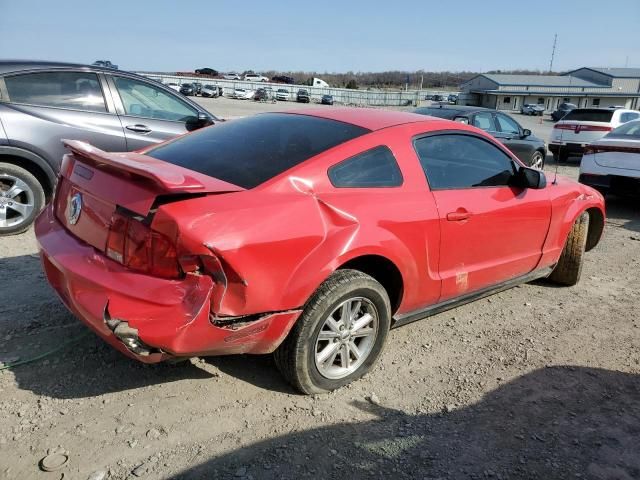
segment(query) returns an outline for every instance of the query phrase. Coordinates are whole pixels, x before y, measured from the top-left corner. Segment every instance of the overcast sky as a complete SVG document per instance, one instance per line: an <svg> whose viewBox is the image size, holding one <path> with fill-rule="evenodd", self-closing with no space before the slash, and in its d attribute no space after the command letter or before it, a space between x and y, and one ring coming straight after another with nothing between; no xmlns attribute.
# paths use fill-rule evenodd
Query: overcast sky
<svg viewBox="0 0 640 480"><path fill-rule="evenodd" d="M554 70L566 70L582 66L640 67L640 0L483 0L377 2L357 0L302 2L253 1L154 1L136 0L69 1L0 0L0 59L22 58L90 63L97 59L108 59L128 70L181 71L207 66L223 71L240 70L312 70L322 72L405 70L443 70L548 69L554 34L559 33Z"/></svg>

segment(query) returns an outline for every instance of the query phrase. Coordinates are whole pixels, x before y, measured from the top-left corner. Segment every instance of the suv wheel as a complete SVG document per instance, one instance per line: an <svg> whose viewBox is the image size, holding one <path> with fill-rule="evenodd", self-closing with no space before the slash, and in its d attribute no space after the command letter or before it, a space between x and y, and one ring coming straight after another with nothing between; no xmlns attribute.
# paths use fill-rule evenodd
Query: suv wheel
<svg viewBox="0 0 640 480"><path fill-rule="evenodd" d="M369 371L381 353L390 327L391 315L390 303L386 290L373 278L357 270L338 270L322 284L308 302L303 312L290 333L274 354L275 361L283 376L297 389L308 394L321 393L334 390L357 380Z"/></svg>
<svg viewBox="0 0 640 480"><path fill-rule="evenodd" d="M30 227L39 212L45 204L45 196L43 188L35 177L25 169L8 163L0 163L0 236L22 233Z"/></svg>

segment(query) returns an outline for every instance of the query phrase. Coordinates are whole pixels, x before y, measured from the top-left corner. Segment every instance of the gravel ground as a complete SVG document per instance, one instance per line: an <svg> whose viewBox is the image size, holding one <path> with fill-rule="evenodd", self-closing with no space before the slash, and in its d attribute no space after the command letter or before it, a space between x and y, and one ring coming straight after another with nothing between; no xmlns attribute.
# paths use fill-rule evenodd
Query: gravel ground
<svg viewBox="0 0 640 480"><path fill-rule="evenodd" d="M65 310L43 279L32 233L0 239L0 361L25 360L60 347L53 355L0 372L0 478L15 479L292 479L307 478L538 479L640 479L640 213L637 201L607 198L608 222L604 241L586 257L582 280L575 288L558 288L540 281L525 285L392 331L380 363L363 380L331 394L313 397L298 396L282 379L268 356L243 356L196 359L182 364L145 366L125 358L91 334ZM41 472L38 463L55 449L69 456L66 466L52 473ZM245 104L236 110L210 109L224 116L241 116L249 103L217 98L211 103L230 109L229 102ZM517 117L546 140L549 125ZM562 166L559 172L576 178L577 165ZM547 174L553 175L553 165L547 165Z"/></svg>

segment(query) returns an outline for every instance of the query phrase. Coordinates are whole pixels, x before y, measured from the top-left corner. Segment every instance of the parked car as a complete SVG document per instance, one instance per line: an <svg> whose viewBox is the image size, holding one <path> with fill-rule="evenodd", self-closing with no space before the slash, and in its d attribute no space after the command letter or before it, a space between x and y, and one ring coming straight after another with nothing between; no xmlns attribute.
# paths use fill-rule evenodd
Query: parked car
<svg viewBox="0 0 640 480"><path fill-rule="evenodd" d="M241 88L236 88L233 92L232 97L236 99L242 99L240 100L250 99L254 97L255 91L247 89Z"/></svg>
<svg viewBox="0 0 640 480"><path fill-rule="evenodd" d="M79 139L90 142L102 150L123 152L154 144L212 123L216 118L200 106L175 92L168 86L141 76L109 68L61 63L25 61L0 61L0 177L6 198L14 198L0 212L0 235L20 233L30 226L38 212L53 195L57 173L66 150L60 139ZM18 197L8 197L18 192Z"/></svg>
<svg viewBox="0 0 640 480"><path fill-rule="evenodd" d="M356 380L372 368L386 343L389 329L543 276L561 285L576 285L586 253L598 244L604 226L604 201L599 192L564 177L548 183L542 171L527 168L493 137L472 126L405 113L371 109L313 110L313 113L264 113L223 123L134 154L110 154L79 141L65 142L72 153L67 159L55 199L38 219L35 229L46 277L67 307L104 340L128 356L150 364L177 356L275 353L275 362L285 377L300 391L310 394L333 390Z"/></svg>
<svg viewBox="0 0 640 480"><path fill-rule="evenodd" d="M231 73L224 74L223 77L224 79L231 80L241 80L241 79L240 75L234 72L229 72Z"/></svg>
<svg viewBox="0 0 640 480"><path fill-rule="evenodd" d="M334 99L332 95L330 95L326 94L321 97L321 104L326 105L333 105L334 103Z"/></svg>
<svg viewBox="0 0 640 480"><path fill-rule="evenodd" d="M640 112L624 109L574 109L554 125L549 144L549 150L553 153L555 161L564 162L572 155L581 155L587 145L601 138L610 131L627 122L640 119Z"/></svg>
<svg viewBox="0 0 640 480"><path fill-rule="evenodd" d="M436 102L444 102L445 100L444 96L443 95L435 94L434 95L430 95L428 99L433 101Z"/></svg>
<svg viewBox="0 0 640 480"><path fill-rule="evenodd" d="M245 74L244 79L245 81L260 82L268 82L270 78L254 73L249 73Z"/></svg>
<svg viewBox="0 0 640 480"><path fill-rule="evenodd" d="M254 101L260 101L264 102L269 101L275 101L275 96L271 87L266 87L264 88L258 88L255 92L253 97Z"/></svg>
<svg viewBox="0 0 640 480"><path fill-rule="evenodd" d="M198 82L193 82L192 85L194 89L194 95L196 96L200 94L201 94L202 86L202 84Z"/></svg>
<svg viewBox="0 0 640 480"><path fill-rule="evenodd" d="M184 95L187 96L195 96L196 92L196 88L193 84L189 83L186 83L181 85L179 92Z"/></svg>
<svg viewBox="0 0 640 480"><path fill-rule="evenodd" d="M296 96L296 101L300 103L310 103L310 95L307 89L299 89Z"/></svg>
<svg viewBox="0 0 640 480"><path fill-rule="evenodd" d="M281 88L276 90L276 99L280 101L288 101L290 98L290 94L288 90L284 88Z"/></svg>
<svg viewBox="0 0 640 480"><path fill-rule="evenodd" d="M170 82L172 83L167 83L167 87L171 88L171 89L176 91L179 92L180 90L180 85L179 85L176 83Z"/></svg>
<svg viewBox="0 0 640 480"><path fill-rule="evenodd" d="M591 143L586 148L580 166L579 182L591 186L604 194L608 193L640 195L640 121L636 120L626 123L611 131L602 138Z"/></svg>
<svg viewBox="0 0 640 480"><path fill-rule="evenodd" d="M454 105L458 103L458 95L454 94L450 94L449 96L448 94L447 100L449 104Z"/></svg>
<svg viewBox="0 0 640 480"><path fill-rule="evenodd" d="M529 103L530 104L524 104L522 105L520 110L521 114L527 115L542 116L544 113L545 109L544 105L533 104Z"/></svg>
<svg viewBox="0 0 640 480"><path fill-rule="evenodd" d="M219 96L221 96L220 89L218 86L213 85L209 84L205 84L202 88L199 94L203 97L215 98Z"/></svg>
<svg viewBox="0 0 640 480"><path fill-rule="evenodd" d="M283 75L279 75L277 76L273 76L271 80L276 83L295 84L295 79L292 77Z"/></svg>
<svg viewBox="0 0 640 480"><path fill-rule="evenodd" d="M195 73L203 75L217 76L220 73L216 70L211 68L205 67L206 68L197 69L196 68Z"/></svg>
<svg viewBox="0 0 640 480"><path fill-rule="evenodd" d="M551 115L552 120L557 122L563 118L571 111L577 108L577 106L573 104L569 103L563 102L558 107Z"/></svg>
<svg viewBox="0 0 640 480"><path fill-rule="evenodd" d="M546 155L546 147L544 141L533 135L531 131L522 127L518 122L504 112L478 107L437 105L439 106L422 107L415 109L415 113L437 117L472 125L487 132L496 138L514 153L525 165L542 170L544 167Z"/></svg>
<svg viewBox="0 0 640 480"><path fill-rule="evenodd" d="M91 65L94 66L106 68L110 68L113 69L118 70L118 65L112 63L111 61L107 60L97 60Z"/></svg>

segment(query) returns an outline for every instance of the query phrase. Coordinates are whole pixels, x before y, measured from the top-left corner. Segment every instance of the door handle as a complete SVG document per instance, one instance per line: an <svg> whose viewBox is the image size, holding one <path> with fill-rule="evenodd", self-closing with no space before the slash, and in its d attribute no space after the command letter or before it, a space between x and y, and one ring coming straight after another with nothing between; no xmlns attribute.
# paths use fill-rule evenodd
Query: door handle
<svg viewBox="0 0 640 480"><path fill-rule="evenodd" d="M446 217L448 221L461 221L468 220L471 215L472 214L464 209L458 209L457 211L448 213Z"/></svg>
<svg viewBox="0 0 640 480"><path fill-rule="evenodd" d="M145 125L139 124L135 124L133 125L127 125L125 128L132 131L140 133L147 133L152 132L150 131L152 130Z"/></svg>

